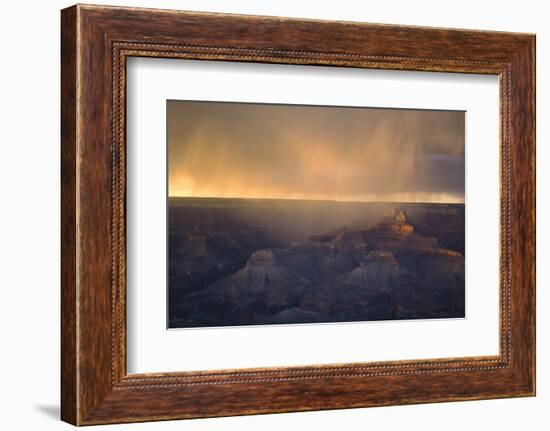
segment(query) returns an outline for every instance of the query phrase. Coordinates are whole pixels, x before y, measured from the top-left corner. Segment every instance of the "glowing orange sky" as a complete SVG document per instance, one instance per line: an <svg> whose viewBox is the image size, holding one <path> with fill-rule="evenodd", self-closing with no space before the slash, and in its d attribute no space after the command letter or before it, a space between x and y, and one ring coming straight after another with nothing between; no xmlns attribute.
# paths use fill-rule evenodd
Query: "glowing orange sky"
<svg viewBox="0 0 550 431"><path fill-rule="evenodd" d="M329 107L205 102L170 101L167 105L168 125L168 184L170 196L308 199L355 201L433 202L464 202L464 111L440 111Z"/></svg>

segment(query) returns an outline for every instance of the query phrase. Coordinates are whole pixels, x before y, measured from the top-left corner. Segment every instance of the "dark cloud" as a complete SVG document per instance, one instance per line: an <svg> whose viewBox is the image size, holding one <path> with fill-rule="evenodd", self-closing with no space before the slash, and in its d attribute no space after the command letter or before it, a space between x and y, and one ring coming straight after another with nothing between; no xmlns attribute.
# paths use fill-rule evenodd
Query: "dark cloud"
<svg viewBox="0 0 550 431"><path fill-rule="evenodd" d="M202 102L170 101L167 108L168 116L169 194L184 196L227 196L357 200L464 201L464 112L416 110L328 107Z"/></svg>

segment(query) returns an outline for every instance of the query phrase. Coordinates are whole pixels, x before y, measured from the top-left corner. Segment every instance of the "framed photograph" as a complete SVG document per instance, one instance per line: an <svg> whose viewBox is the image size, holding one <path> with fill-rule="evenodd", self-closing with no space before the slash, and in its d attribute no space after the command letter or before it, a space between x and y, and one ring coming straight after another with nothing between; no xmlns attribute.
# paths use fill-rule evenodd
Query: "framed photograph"
<svg viewBox="0 0 550 431"><path fill-rule="evenodd" d="M62 10L62 287L62 420L83 425L528 396L535 395L535 35L523 34L81 5Z"/></svg>
<svg viewBox="0 0 550 431"><path fill-rule="evenodd" d="M356 322L408 319L465 318L465 223L464 200L465 154L464 150L465 112L403 109L286 105L169 100L167 104L168 154L168 329L249 325Z"/></svg>

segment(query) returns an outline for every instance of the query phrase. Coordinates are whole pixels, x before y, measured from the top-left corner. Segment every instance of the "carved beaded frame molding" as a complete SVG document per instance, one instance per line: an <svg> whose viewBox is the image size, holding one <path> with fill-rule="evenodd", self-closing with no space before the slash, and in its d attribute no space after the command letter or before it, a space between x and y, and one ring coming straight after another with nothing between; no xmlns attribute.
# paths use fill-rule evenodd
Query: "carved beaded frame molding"
<svg viewBox="0 0 550 431"><path fill-rule="evenodd" d="M198 13L159 10L77 5L62 11L62 366L61 419L76 425L389 405L535 395L535 75L535 39L534 35ZM493 74L500 77L500 147L501 161L500 222L500 349L499 356L342 364L273 368L127 375L126 369L125 164L126 142L126 59L131 56L411 70Z"/></svg>

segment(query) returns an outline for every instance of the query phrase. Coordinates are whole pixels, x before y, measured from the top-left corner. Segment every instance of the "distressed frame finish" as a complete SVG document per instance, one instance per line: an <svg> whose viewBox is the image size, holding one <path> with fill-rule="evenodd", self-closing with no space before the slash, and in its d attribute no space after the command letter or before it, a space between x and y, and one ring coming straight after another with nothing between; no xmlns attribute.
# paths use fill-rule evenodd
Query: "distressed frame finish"
<svg viewBox="0 0 550 431"><path fill-rule="evenodd" d="M62 91L61 95L62 117L62 326L61 419L76 425L390 405L535 395L535 39L534 35L275 18L79 5L62 10ZM500 352L498 356L257 369L127 375L126 370L125 329L125 138L126 58L135 56L411 70L493 74L500 76L501 217L500 266Z"/></svg>

